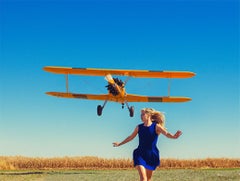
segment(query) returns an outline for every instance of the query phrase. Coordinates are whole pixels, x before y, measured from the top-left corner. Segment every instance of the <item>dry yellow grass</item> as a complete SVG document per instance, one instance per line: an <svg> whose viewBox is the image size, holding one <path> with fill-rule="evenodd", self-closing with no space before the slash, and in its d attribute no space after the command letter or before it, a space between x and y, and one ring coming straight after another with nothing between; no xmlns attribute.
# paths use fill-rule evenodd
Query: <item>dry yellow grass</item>
<svg viewBox="0 0 240 181"><path fill-rule="evenodd" d="M96 157L69 157L47 158L32 157L14 156L0 156L0 170L23 170L25 169L29 170L46 169L129 169L133 168L133 164L131 159L108 159ZM240 159L216 158L209 158L205 159L188 160L174 159L161 159L161 168L240 168Z"/></svg>
<svg viewBox="0 0 240 181"><path fill-rule="evenodd" d="M166 168L240 168L240 159L219 158L207 158L205 159L195 159L191 160L173 159L162 159L161 162L161 167Z"/></svg>

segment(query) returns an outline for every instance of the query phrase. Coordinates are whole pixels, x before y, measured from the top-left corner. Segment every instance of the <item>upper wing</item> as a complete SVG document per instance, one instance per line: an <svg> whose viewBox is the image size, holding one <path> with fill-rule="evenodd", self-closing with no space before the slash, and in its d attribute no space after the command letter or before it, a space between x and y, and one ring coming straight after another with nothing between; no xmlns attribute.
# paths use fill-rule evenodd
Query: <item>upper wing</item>
<svg viewBox="0 0 240 181"><path fill-rule="evenodd" d="M105 100L123 103L126 101L129 102L186 102L191 100L191 98L185 97L172 97L168 96L164 97L152 96L145 96L130 94L127 95L125 99L121 98L122 97L113 96L109 94L98 94L100 95L92 94L78 94L74 93L56 92L47 92L46 94L53 96L59 97L70 98L88 99L91 100Z"/></svg>
<svg viewBox="0 0 240 181"><path fill-rule="evenodd" d="M190 78L196 75L194 74L196 73L184 71L164 71L144 70L130 70L110 69L106 69L86 68L81 68L63 67L47 66L42 69L48 72L59 74L71 74L80 75L99 76L105 76L108 74L124 76L138 77L145 78Z"/></svg>

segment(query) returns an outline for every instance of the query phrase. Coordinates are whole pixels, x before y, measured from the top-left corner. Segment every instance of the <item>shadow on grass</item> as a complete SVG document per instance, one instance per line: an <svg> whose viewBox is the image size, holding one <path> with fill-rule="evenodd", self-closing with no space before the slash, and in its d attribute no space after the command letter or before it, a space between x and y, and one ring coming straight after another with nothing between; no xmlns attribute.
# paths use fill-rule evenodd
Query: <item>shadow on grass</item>
<svg viewBox="0 0 240 181"><path fill-rule="evenodd" d="M0 175L42 175L40 174L48 175L52 175L56 174L67 175L82 174L99 174L96 172L88 171L90 172L84 171L75 172L67 171L62 171L64 172L58 171L60 172L56 171L52 171L50 172L48 171L30 171L26 172L0 172Z"/></svg>

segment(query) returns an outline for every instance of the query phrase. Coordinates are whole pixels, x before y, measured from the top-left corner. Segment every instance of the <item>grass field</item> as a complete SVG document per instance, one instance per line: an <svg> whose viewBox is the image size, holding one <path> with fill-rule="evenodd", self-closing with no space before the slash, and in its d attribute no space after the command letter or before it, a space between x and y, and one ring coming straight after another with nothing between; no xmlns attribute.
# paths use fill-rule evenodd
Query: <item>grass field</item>
<svg viewBox="0 0 240 181"><path fill-rule="evenodd" d="M48 158L13 156L0 156L0 181L22 181L28 180L35 181L75 181L88 181L94 180L101 181L135 181L139 180L138 172L133 167L132 159L109 159L94 157L68 157ZM161 159L161 166L154 172L153 181L197 181L240 181L240 159L216 158L209 158L205 159L188 160L168 159Z"/></svg>
<svg viewBox="0 0 240 181"><path fill-rule="evenodd" d="M36 181L66 181L64 180L71 181L93 181L97 180L100 181L135 181L139 180L137 171L133 169L129 169L125 170L124 169L120 170L60 170L44 171L40 170L34 171L29 170L19 171L0 171L0 181L23 181L27 180ZM155 181L227 181L240 181L240 169L238 168L236 169L159 169L155 171L152 180Z"/></svg>

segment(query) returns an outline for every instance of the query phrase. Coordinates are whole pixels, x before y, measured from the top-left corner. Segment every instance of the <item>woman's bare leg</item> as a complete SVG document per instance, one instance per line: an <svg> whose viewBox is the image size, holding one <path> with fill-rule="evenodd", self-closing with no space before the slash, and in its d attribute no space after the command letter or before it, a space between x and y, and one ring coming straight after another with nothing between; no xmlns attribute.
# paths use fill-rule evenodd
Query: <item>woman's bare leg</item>
<svg viewBox="0 0 240 181"><path fill-rule="evenodd" d="M141 165L137 165L136 168L138 170L140 178L140 181L147 181L147 173L145 168Z"/></svg>
<svg viewBox="0 0 240 181"><path fill-rule="evenodd" d="M147 181L150 181L153 173L153 170L150 170L146 169Z"/></svg>

